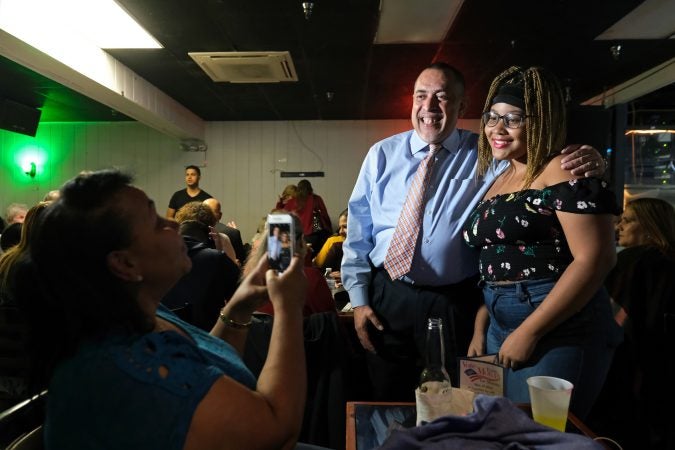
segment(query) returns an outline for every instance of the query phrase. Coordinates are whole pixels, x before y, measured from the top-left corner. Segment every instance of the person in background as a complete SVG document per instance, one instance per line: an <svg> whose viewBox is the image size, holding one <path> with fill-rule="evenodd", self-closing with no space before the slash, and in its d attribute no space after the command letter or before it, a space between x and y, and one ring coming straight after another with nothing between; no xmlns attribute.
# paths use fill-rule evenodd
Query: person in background
<svg viewBox="0 0 675 450"><path fill-rule="evenodd" d="M30 372L30 368L26 355L26 341L27 323L18 308L10 288L14 275L15 264L28 250L28 240L34 224L50 202L41 202L29 209L27 213L23 224L15 224L21 227L21 234L19 243L8 250L0 256L0 412L26 399L29 395L28 388Z"/></svg>
<svg viewBox="0 0 675 450"><path fill-rule="evenodd" d="M211 231L211 225L216 219L208 205L198 202L190 202L182 207L176 215L176 220L188 250L188 255L192 262L192 270L180 279L162 299L162 304L175 311L184 320L206 331L212 328L218 312L233 294L238 284L240 273L233 251L230 245L229 255L214 245L213 238L219 239Z"/></svg>
<svg viewBox="0 0 675 450"><path fill-rule="evenodd" d="M221 223L222 215L221 204L216 198L210 198L203 201L204 204L211 208L215 215L217 221L214 227L215 231L223 234L227 236L231 243L238 261L242 264L245 262L247 255L241 237L240 231L235 227ZM234 222L228 222L232 224Z"/></svg>
<svg viewBox="0 0 675 450"><path fill-rule="evenodd" d="M21 255L28 251L28 240L30 236L30 232L37 219L51 202L41 202L28 210L24 223L21 225L19 242L0 256L0 305L15 305L15 302L9 298L10 288L10 282L14 265Z"/></svg>
<svg viewBox="0 0 675 450"><path fill-rule="evenodd" d="M427 317L441 317L446 325L446 364L456 384L455 358L466 354L472 333L471 325L481 300L477 283L478 255L462 242L461 228L472 208L483 196L495 177L490 173L480 181L476 176L477 134L454 128L466 105L464 79L460 72L446 63L437 62L424 69L416 80L412 97L411 121L414 129L385 139L373 145L365 158L348 205L349 211L347 237L343 245L342 280L354 309L354 325L361 344L365 348L374 399L386 401L412 400L418 380L425 341ZM602 160L597 151L587 146L571 146L564 150L568 156L561 161L566 168L591 175L603 173ZM428 187L420 207L423 214L410 221L410 215L402 212L405 202L412 206L413 200L421 198L419 189L410 189L423 161L431 153L433 145L432 169L425 171L426 179L415 185ZM402 231L405 223L421 223L417 234ZM498 173L506 169L505 163L500 166ZM413 248L403 252L396 252L409 246ZM404 255L413 258L405 264Z"/></svg>
<svg viewBox="0 0 675 450"><path fill-rule="evenodd" d="M265 228L267 224L267 217L263 215L260 219L257 225L256 230L247 245L249 249L247 260L249 256L250 258L250 254L256 244L265 234ZM274 211L276 210L271 210Z"/></svg>
<svg viewBox="0 0 675 450"><path fill-rule="evenodd" d="M314 259L314 264L321 269L328 267L335 268L338 272L342 258L342 244L346 237L347 231L348 209L344 209L340 214L338 218L338 228L336 234L328 238L319 252ZM327 258L332 249L334 248L330 260Z"/></svg>
<svg viewBox="0 0 675 450"><path fill-rule="evenodd" d="M241 263L237 259L234 249L227 235L217 232L214 227L216 221L216 217L211 208L200 202L189 202L180 209L175 216L175 220L182 225L181 230L181 234L186 235L191 235L195 232L195 236L199 239L203 238L202 233L207 233L208 235L204 242L210 247L223 253L233 262L239 266Z"/></svg>
<svg viewBox="0 0 675 450"><path fill-rule="evenodd" d="M330 278L334 281L333 296L339 309L341 309L350 301L347 292L342 288L341 271L341 263L343 256L342 246L346 237L348 216L348 209L344 209L338 219L338 227L337 234L328 238L318 255L314 258L313 262L315 266L324 271L324 276Z"/></svg>
<svg viewBox="0 0 675 450"><path fill-rule="evenodd" d="M675 433L672 429L672 403L675 399L675 390L670 382L663 382L675 378L675 365L670 357L664 357L675 344L675 208L665 200L654 198L639 198L628 202L616 228L618 244L625 248L617 254L617 263L605 280L605 285L616 306L615 320L624 328L624 341L618 348L601 395L588 420L595 432L611 437L620 442L624 449L645 449L650 450L675 448Z"/></svg>
<svg viewBox="0 0 675 450"><path fill-rule="evenodd" d="M320 196L314 193L311 183L308 180L304 179L298 183L296 197L288 199L281 209L292 212L298 216L301 222L305 240L311 247L312 255L316 255L323 245L330 234L332 227L331 221L324 202Z"/></svg>
<svg viewBox="0 0 675 450"><path fill-rule="evenodd" d="M304 272L308 281L305 293L305 304L303 308L303 315L306 317L312 314L328 311L336 312L336 305L324 277L320 271L305 261L304 268ZM266 238L269 226L266 222L264 231L259 239L253 243L249 258L244 266L243 275L245 277L256 267L260 259L264 259L267 255L269 242ZM304 254L305 243L302 234L302 227L299 219L296 215L292 214L296 234L295 253L300 252ZM269 314L275 314L274 305L270 303L265 303L257 311ZM285 213L285 211L275 212L278 213Z"/></svg>
<svg viewBox="0 0 675 450"><path fill-rule="evenodd" d="M18 244L20 243L21 233L23 222L15 222L6 227L2 234L0 236L0 253L3 253L7 251Z"/></svg>
<svg viewBox="0 0 675 450"><path fill-rule="evenodd" d="M261 259L221 312L209 334L179 319L159 303L162 297L192 266L176 222L157 215L154 203L122 173L108 170L79 176L63 185L60 198L46 209L31 234L28 254L19 262L12 290L30 325L31 355L37 378L48 382L49 398L44 425L45 449L92 449L104 446L108 449L153 448L191 450L211 448L293 448L301 426L307 386L302 327L302 311L306 281L302 271L302 254L294 259L289 269L279 276L268 268L266 259ZM253 311L269 298L276 310L267 360L257 381L240 359ZM40 285L39 296L30 286Z"/></svg>
<svg viewBox="0 0 675 450"><path fill-rule="evenodd" d="M170 199L166 215L167 218L174 218L176 213L181 207L190 202L198 201L202 201L212 197L210 194L200 188L199 184L201 177L201 171L199 167L194 165L186 166L185 175L186 188L175 192Z"/></svg>
<svg viewBox="0 0 675 450"><path fill-rule="evenodd" d="M12 203L7 207L6 216L6 227L14 223L23 223L29 207L25 204L19 203Z"/></svg>
<svg viewBox="0 0 675 450"><path fill-rule="evenodd" d="M52 190L45 194L45 195L43 199L44 202L52 202L58 199L60 194L58 190Z"/></svg>
<svg viewBox="0 0 675 450"><path fill-rule="evenodd" d="M297 186L292 184L288 184L284 189L280 195L275 208L278 209L286 209L285 206L289 200L296 197L297 191Z"/></svg>
<svg viewBox="0 0 675 450"><path fill-rule="evenodd" d="M587 415L603 384L619 334L611 315L609 298L602 282L616 260L612 236L613 216L621 212L615 197L602 179L572 176L560 167L562 157L557 151L566 140L565 105L564 96L557 77L541 67L520 68L514 65L497 76L491 84L481 121L483 127L478 146L478 172L480 177L495 172L500 162L507 162L507 168L496 177L481 201L470 214L463 228L465 240L471 247L479 249L479 267L485 303L477 313L474 335L468 351L470 357L496 353L498 362L507 368L505 395L516 403L528 402L530 398L526 380L532 376L551 376L565 379L575 385L569 409L581 419Z"/></svg>

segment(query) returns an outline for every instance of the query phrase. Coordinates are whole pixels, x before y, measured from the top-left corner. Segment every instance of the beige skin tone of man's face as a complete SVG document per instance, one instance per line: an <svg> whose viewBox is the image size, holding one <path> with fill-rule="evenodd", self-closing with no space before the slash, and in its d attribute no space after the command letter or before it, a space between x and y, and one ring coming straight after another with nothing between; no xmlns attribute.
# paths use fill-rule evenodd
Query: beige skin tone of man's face
<svg viewBox="0 0 675 450"><path fill-rule="evenodd" d="M15 214L12 220L9 224L18 223L24 223L26 214L26 212L22 212Z"/></svg>
<svg viewBox="0 0 675 450"><path fill-rule="evenodd" d="M195 188L199 186L199 183L200 177L196 170L192 169L188 169L187 171L186 169L185 177L186 185L191 188Z"/></svg>
<svg viewBox="0 0 675 450"><path fill-rule="evenodd" d="M207 205L213 212L216 217L218 222L221 220L222 216L221 206L219 202L213 199L208 199L203 201L203 203Z"/></svg>
<svg viewBox="0 0 675 450"><path fill-rule="evenodd" d="M426 69L419 76L415 84L411 117L412 123L414 128L422 139L429 144L441 142L449 136L455 128L459 116L465 111L465 99L457 94L455 85L444 74L440 69Z"/></svg>

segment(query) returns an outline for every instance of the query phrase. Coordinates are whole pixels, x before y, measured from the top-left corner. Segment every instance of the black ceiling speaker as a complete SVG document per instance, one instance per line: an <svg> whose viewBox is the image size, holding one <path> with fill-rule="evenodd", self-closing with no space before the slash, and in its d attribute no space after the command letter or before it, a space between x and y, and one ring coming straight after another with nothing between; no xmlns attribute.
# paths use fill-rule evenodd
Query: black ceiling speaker
<svg viewBox="0 0 675 450"><path fill-rule="evenodd" d="M21 104L9 99L0 99L0 128L11 131L31 136L35 136L41 115L41 110Z"/></svg>

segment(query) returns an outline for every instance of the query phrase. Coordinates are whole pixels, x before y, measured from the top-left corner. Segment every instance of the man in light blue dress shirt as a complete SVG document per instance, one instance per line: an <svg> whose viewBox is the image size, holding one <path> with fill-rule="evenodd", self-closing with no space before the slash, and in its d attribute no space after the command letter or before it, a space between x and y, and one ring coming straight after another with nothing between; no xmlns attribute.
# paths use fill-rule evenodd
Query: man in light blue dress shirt
<svg viewBox="0 0 675 450"><path fill-rule="evenodd" d="M343 282L353 307L355 328L362 346L368 351L367 359L374 400L393 401L412 400L421 369L427 317L442 317L444 325L446 364L455 384L456 357L465 355L472 335L475 312L482 301L478 287L478 254L464 244L461 234L462 225L473 208L482 198L496 176L506 168L506 164L495 166L495 170L481 179L476 176L477 134L455 128L458 118L464 111L466 103L463 77L459 71L444 63L434 63L421 72L415 84L411 117L414 129L382 140L371 147L364 161L349 202L348 230L341 269ZM429 152L429 144L442 144L443 148L438 152L429 184L426 189L423 217L410 271L400 279L392 280L382 266L410 185L419 164ZM569 146L563 152L569 154L563 167L591 175L602 174L604 170L591 170L602 160L597 151L588 146Z"/></svg>
<svg viewBox="0 0 675 450"><path fill-rule="evenodd" d="M270 259L274 261L278 260L280 255L281 247L281 243L279 237L279 228L275 226L272 226L270 235L268 237L268 254Z"/></svg>

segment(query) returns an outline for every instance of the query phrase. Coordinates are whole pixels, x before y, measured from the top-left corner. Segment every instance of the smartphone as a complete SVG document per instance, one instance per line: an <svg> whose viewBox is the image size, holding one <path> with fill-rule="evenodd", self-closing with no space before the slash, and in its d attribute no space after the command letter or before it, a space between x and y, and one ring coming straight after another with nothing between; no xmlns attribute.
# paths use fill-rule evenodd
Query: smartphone
<svg viewBox="0 0 675 450"><path fill-rule="evenodd" d="M268 225L267 250L269 263L271 268L280 272L286 271L291 262L295 246L295 238L294 221L290 214L269 214L267 220Z"/></svg>

